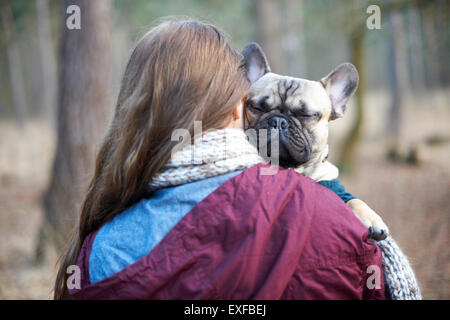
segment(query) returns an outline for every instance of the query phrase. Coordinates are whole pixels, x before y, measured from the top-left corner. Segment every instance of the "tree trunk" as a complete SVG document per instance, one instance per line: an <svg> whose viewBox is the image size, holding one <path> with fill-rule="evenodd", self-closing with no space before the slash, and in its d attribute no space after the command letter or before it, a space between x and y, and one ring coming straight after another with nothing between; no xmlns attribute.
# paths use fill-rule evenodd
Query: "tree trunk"
<svg viewBox="0 0 450 320"><path fill-rule="evenodd" d="M81 16L81 29L69 30L63 20L64 31L60 51L59 84L58 109L57 146L52 173L48 189L45 194L43 204L45 211L44 221L40 234L36 259L40 260L46 243L54 243L58 249L65 242L77 219L81 202L93 172L95 152L109 120L111 103L110 89L111 69L111 57L110 2L106 0L67 0L64 9L73 4L80 6Z"/></svg>
<svg viewBox="0 0 450 320"><path fill-rule="evenodd" d="M450 16L450 4L448 0L438 0L436 4L436 8L435 29L437 32L436 36L438 40L438 46L437 51L439 63L439 86L442 88L448 88L450 81L450 67L448 61L448 57L450 50L450 38L448 35Z"/></svg>
<svg viewBox="0 0 450 320"><path fill-rule="evenodd" d="M408 50L410 54L411 60L411 84L414 90L413 91L414 94L419 95L423 94L425 87L425 69L423 57L423 41L421 29L421 22L420 15L416 6L410 6L408 10L408 28L409 32L407 33L409 46Z"/></svg>
<svg viewBox="0 0 450 320"><path fill-rule="evenodd" d="M342 145L339 162L339 166L343 172L349 172L355 167L355 163L357 146L361 137L363 121L363 101L366 84L366 79L364 57L364 31L357 31L352 36L350 40L350 46L352 58L352 61L358 71L359 77L359 84L355 96L356 119L347 137Z"/></svg>
<svg viewBox="0 0 450 320"><path fill-rule="evenodd" d="M280 36L281 35L280 10L279 3L274 0L252 0L252 12L256 26L256 41L259 43L266 54L270 65L273 71L282 74L287 74L287 68L285 62L284 54L282 48L282 40Z"/></svg>
<svg viewBox="0 0 450 320"><path fill-rule="evenodd" d="M426 67L427 75L427 81L429 89L435 89L438 87L439 83L440 66L439 64L438 41L437 37L438 33L435 27L435 23L434 6L430 5L425 5L422 10L423 25L424 33L424 37L426 49L426 57L427 69Z"/></svg>
<svg viewBox="0 0 450 320"><path fill-rule="evenodd" d="M306 61L304 41L303 22L303 14L302 10L303 0L284 0L283 3L284 8L283 9L284 16L282 20L283 30L282 34L278 35L282 38L282 46L286 55L286 62L287 72L290 76L306 78L307 77L306 68Z"/></svg>
<svg viewBox="0 0 450 320"><path fill-rule="evenodd" d="M53 126L55 122L56 86L56 60L52 43L48 2L48 0L40 0L35 2L36 7L37 27L40 61L40 65L42 78L41 85L42 98L41 105L41 111L46 119Z"/></svg>
<svg viewBox="0 0 450 320"><path fill-rule="evenodd" d="M391 105L390 110L387 115L388 116L387 123L387 155L389 160L398 160L400 156L400 152L399 148L400 144L401 114L404 95L408 87L407 84L409 80L407 65L407 56L405 35L403 23L403 18L400 12L395 11L388 15L388 25L391 31L391 36L388 42L389 54L388 58L389 62L389 78L390 80L389 87L391 91Z"/></svg>
<svg viewBox="0 0 450 320"><path fill-rule="evenodd" d="M23 79L21 59L15 31L14 22L11 8L9 0L1 3L0 14L1 25L5 36L5 43L7 58L9 69L9 75L14 113L18 124L21 129L24 129L25 123L25 117L27 105Z"/></svg>

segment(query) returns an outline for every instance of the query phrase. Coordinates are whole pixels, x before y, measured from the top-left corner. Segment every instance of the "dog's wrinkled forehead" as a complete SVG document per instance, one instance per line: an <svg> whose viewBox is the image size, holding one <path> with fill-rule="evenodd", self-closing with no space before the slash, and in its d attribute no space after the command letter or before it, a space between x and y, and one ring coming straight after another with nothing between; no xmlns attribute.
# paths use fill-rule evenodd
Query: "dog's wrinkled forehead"
<svg viewBox="0 0 450 320"><path fill-rule="evenodd" d="M328 110L331 112L331 103L329 97L322 84L316 81L312 81L304 79L284 76L269 72L253 83L249 92L249 99L256 102L263 100L272 109L286 107L292 110L303 108L312 111L319 111L324 112Z"/></svg>

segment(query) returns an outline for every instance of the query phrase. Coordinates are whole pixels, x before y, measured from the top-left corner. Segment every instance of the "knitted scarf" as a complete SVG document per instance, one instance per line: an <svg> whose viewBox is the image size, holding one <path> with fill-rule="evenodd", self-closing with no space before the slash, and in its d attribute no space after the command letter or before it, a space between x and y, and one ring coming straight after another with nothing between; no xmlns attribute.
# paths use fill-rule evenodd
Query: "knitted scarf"
<svg viewBox="0 0 450 320"><path fill-rule="evenodd" d="M264 162L263 158L259 156L257 149L249 142L244 130L230 129L215 130L206 132L200 137L196 138L192 144L185 145L182 149L172 153L170 160L166 163L161 171L153 177L150 187L151 190L188 183L238 170L248 168L259 163Z"/></svg>
<svg viewBox="0 0 450 320"><path fill-rule="evenodd" d="M384 240L376 242L382 252L382 266L385 284L387 293L390 299L395 300L421 300L422 298L419 286L412 268L407 257L398 246L391 236L390 236Z"/></svg>
<svg viewBox="0 0 450 320"><path fill-rule="evenodd" d="M155 176L150 184L150 189L155 190L165 187L179 185L231 172L248 168L264 161L256 149L248 140L243 130L235 129L221 129L207 132L193 142L172 153L171 159L164 165L162 170ZM384 240L376 242L382 252L382 266L387 296L394 300L410 300L421 299L421 293L413 271L407 258L392 238L391 236ZM333 175L335 170L331 167L328 175Z"/></svg>

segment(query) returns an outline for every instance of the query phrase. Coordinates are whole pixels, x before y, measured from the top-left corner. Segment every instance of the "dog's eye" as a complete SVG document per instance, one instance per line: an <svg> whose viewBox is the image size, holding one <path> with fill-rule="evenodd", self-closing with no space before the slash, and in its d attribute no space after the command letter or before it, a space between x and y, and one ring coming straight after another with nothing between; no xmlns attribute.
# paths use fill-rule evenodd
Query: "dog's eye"
<svg viewBox="0 0 450 320"><path fill-rule="evenodd" d="M258 106L254 101L250 100L247 100L246 107L252 109L250 110L255 110L261 112L265 112L264 110L264 106L260 104Z"/></svg>
<svg viewBox="0 0 450 320"><path fill-rule="evenodd" d="M266 102L265 101L261 101L263 102L259 103L258 108L259 110L264 111L268 109L268 106Z"/></svg>
<svg viewBox="0 0 450 320"><path fill-rule="evenodd" d="M319 120L321 118L321 114L320 112L312 113L303 113L301 112L295 115L301 119L306 120L310 120L314 119Z"/></svg>

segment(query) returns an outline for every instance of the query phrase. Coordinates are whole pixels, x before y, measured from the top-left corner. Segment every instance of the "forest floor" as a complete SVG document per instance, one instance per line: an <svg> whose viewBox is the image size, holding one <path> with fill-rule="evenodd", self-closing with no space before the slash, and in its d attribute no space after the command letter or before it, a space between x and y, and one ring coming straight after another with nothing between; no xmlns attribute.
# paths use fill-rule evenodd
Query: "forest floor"
<svg viewBox="0 0 450 320"><path fill-rule="evenodd" d="M403 145L407 151L409 145L417 145L421 161L420 165L410 165L403 162L394 163L385 159L385 147L376 127L384 122L369 112L363 141L358 153L356 165L351 175L342 175L341 179L347 190L363 199L384 218L392 234L411 261L426 299L450 299L450 261L449 238L450 214L450 109L446 106L431 111L424 109L415 109L404 116L403 133L408 138ZM56 271L55 267L57 254L51 249L42 264L34 265L34 253L38 232L42 217L41 200L46 187L50 170L55 139L52 130L39 121L34 120L27 123L26 132L22 134L12 121L0 121L0 299L48 299L52 297L52 287ZM345 122L330 130L331 161L337 156L335 144L343 135ZM425 143L425 138L434 136L434 143Z"/></svg>

